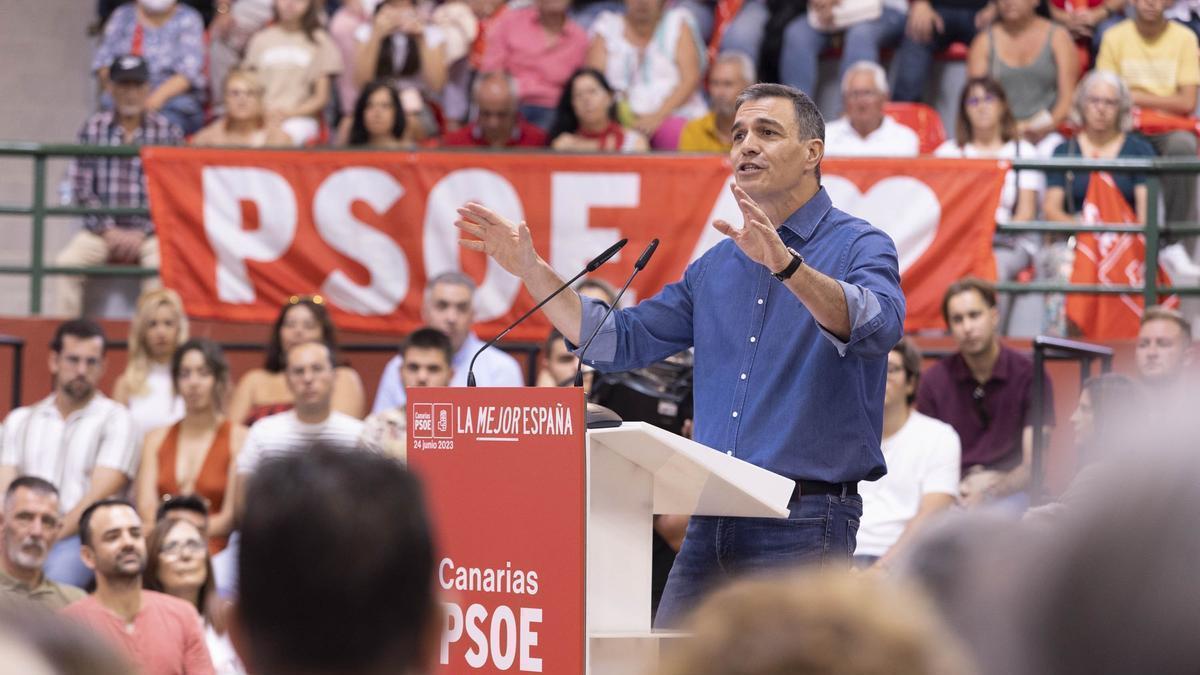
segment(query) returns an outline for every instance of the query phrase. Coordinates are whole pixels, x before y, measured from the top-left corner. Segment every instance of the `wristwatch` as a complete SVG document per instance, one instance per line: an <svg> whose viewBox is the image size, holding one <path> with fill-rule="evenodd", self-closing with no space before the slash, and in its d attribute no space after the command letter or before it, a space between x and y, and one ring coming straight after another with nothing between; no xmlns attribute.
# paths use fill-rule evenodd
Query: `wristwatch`
<svg viewBox="0 0 1200 675"><path fill-rule="evenodd" d="M792 248L788 246L787 251L792 257L791 262L782 270L777 272L773 272L772 276L781 281L785 281L794 275L794 274L805 261L802 255Z"/></svg>

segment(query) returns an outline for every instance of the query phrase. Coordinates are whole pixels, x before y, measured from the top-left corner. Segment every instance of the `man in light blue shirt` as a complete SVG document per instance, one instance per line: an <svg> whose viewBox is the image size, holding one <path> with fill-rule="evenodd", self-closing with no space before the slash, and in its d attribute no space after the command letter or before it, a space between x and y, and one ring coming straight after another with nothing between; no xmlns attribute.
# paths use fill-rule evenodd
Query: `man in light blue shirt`
<svg viewBox="0 0 1200 675"><path fill-rule="evenodd" d="M880 445L888 352L902 336L905 307L895 246L885 233L833 207L820 182L820 164L824 154L824 122L809 96L783 85L757 84L740 94L732 131L733 190L744 219L740 227L718 220L712 225L728 237L688 267L682 279L633 308L613 312L587 353L587 362L602 370L624 370L644 366L693 345L695 349L695 441L798 481L788 519L693 517L660 605L656 625L673 626L711 586L732 574L810 562L850 563L862 508L856 482L877 479L886 472ZM470 238L461 243L471 250L482 250L523 280L532 297L544 298L562 282L533 248L527 227L509 222L483 206L467 203L457 224ZM566 292L545 305L546 314L571 344L595 330L604 312L603 304Z"/></svg>
<svg viewBox="0 0 1200 675"><path fill-rule="evenodd" d="M473 333L475 284L471 278L459 272L451 271L438 274L427 282L422 309L422 319L429 326L449 335L454 353L452 364L454 375L449 386L465 386L471 357L486 343ZM493 347L481 353L475 364L475 372L478 384L483 387L498 387L525 386L525 377L518 362L498 347ZM403 406L406 402L406 395L401 378L402 358L398 353L384 366L371 413L379 413Z"/></svg>

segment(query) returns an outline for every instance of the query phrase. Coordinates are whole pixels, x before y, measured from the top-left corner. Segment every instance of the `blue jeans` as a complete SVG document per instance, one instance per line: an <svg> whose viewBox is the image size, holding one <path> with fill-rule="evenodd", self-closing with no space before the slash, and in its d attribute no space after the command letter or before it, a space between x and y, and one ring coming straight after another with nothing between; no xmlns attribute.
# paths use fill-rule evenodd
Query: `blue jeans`
<svg viewBox="0 0 1200 675"><path fill-rule="evenodd" d="M579 24L586 30L590 28L593 23L600 13L607 11L624 14L625 10L623 2L619 0L605 0L601 2L596 2L585 6L579 10L572 10L568 13L572 19Z"/></svg>
<svg viewBox="0 0 1200 675"><path fill-rule="evenodd" d="M655 628L675 628L709 590L734 576L808 564L829 564L849 567L862 511L862 499L855 495L807 495L791 502L789 518L784 519L693 516L690 520L685 539L672 567L654 622Z"/></svg>
<svg viewBox="0 0 1200 675"><path fill-rule="evenodd" d="M769 18L769 10L763 0L746 0L739 12L730 22L721 38L720 51L735 51L743 53L751 59L757 66L760 54L764 28Z"/></svg>
<svg viewBox="0 0 1200 675"><path fill-rule="evenodd" d="M85 588L92 582L94 575L92 571L84 565L80 556L81 543L78 535L58 540L50 551L44 567L44 573L45 577L58 583L67 584L81 588Z"/></svg>
<svg viewBox="0 0 1200 675"><path fill-rule="evenodd" d="M905 35L895 56L892 66L895 79L892 96L894 101L920 102L924 95L927 82L930 78L935 54L943 50L953 42L970 43L976 34L974 9L939 6L933 7L941 17L945 28L944 32L935 35L930 43L920 43Z"/></svg>
<svg viewBox="0 0 1200 675"><path fill-rule="evenodd" d="M828 46L831 39L836 33L819 32L809 24L807 14L802 14L794 19L785 27L780 64L780 76L782 83L797 88L815 98L820 54ZM848 67L860 61L880 63L880 50L895 45L903 35L907 15L890 7L885 7L881 16L874 20L859 23L846 29L844 33L840 73L844 74Z"/></svg>
<svg viewBox="0 0 1200 675"><path fill-rule="evenodd" d="M519 106L519 113L526 121L540 128L544 131L548 131L555 119L557 110L553 108L524 104Z"/></svg>

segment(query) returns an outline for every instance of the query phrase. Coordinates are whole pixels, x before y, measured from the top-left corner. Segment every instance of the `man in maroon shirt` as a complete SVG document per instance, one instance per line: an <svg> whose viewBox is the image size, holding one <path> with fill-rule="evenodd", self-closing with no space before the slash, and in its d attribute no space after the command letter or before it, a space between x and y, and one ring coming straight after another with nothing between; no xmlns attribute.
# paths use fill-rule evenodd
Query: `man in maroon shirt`
<svg viewBox="0 0 1200 675"><path fill-rule="evenodd" d="M922 375L917 398L917 407L920 412L950 424L961 438L963 475L960 490L964 504L972 506L991 500L1012 496L1011 502L1018 507L1027 500L1022 493L1030 478L1033 435L1032 402L1033 363L1030 357L1000 344L998 333L999 318L994 285L983 280L969 277L955 282L945 292L942 305L943 315L958 348L957 352L941 360ZM1054 406L1050 380L1044 373L1044 425L1053 426Z"/></svg>
<svg viewBox="0 0 1200 675"><path fill-rule="evenodd" d="M518 111L518 94L515 81L509 74L502 72L481 73L473 86L472 99L475 103L471 123L460 129L445 135L442 142L444 146L505 148L518 147L545 147L547 139L544 130L520 118Z"/></svg>
<svg viewBox="0 0 1200 675"><path fill-rule="evenodd" d="M202 621L195 608L187 602L162 593L142 589L142 577L147 561L146 543L141 518L131 503L118 499L106 499L95 502L84 511L80 519L81 554L84 564L95 572L96 589L94 594L67 607L62 613L89 626L99 635L122 650L140 672L147 674L213 675L214 669L206 644Z"/></svg>

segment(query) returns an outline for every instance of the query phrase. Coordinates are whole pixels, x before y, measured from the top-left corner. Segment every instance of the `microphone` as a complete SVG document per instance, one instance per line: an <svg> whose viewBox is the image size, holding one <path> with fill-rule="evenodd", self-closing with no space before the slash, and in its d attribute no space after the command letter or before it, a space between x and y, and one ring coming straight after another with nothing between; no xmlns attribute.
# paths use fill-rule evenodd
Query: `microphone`
<svg viewBox="0 0 1200 675"><path fill-rule="evenodd" d="M656 237L649 244L635 263L633 271L614 299L613 303L607 310L579 352L579 361L575 375L574 386L581 387L583 383L583 376L582 369L585 354L606 320L618 304L621 298L636 276L646 265L660 243Z"/></svg>
<svg viewBox="0 0 1200 675"><path fill-rule="evenodd" d="M467 387L476 387L476 382L473 369L476 360L482 352L495 344L517 326L584 275L593 272L609 260L628 243L628 239L621 239L593 259L578 273L520 317L499 334L484 344L473 356L469 365L467 377Z"/></svg>

